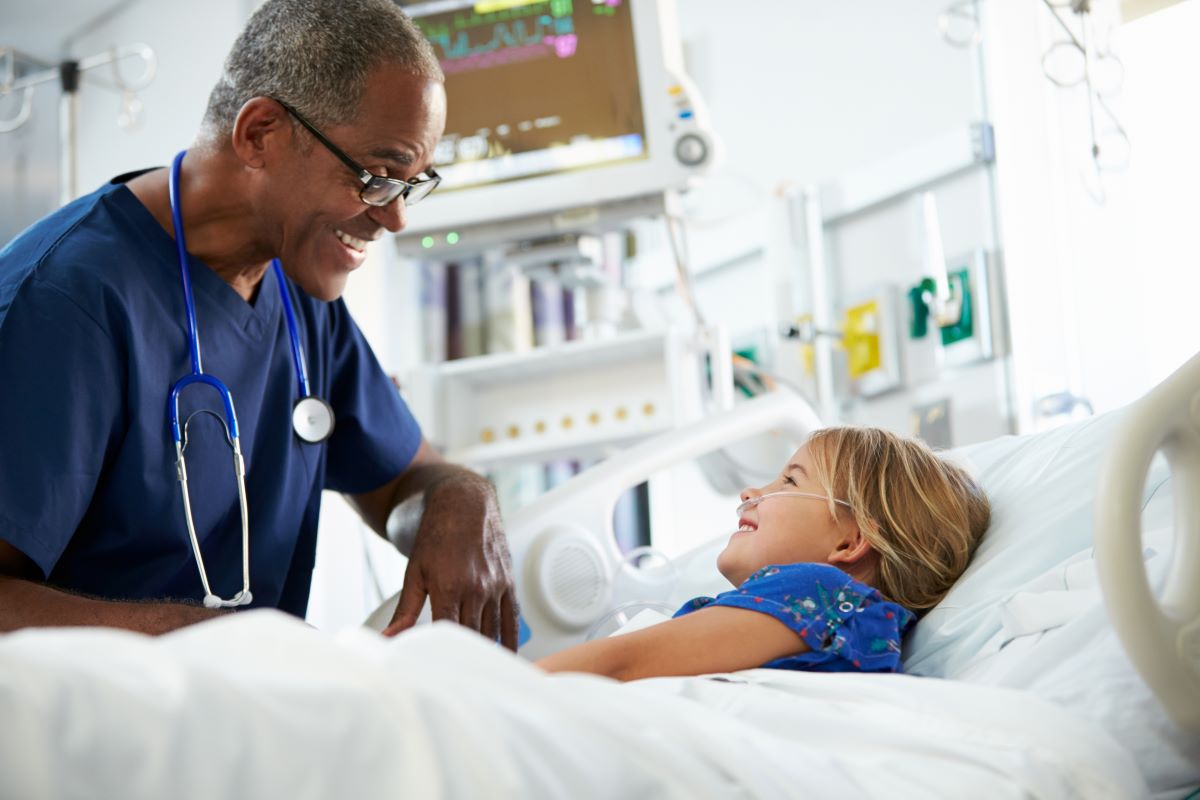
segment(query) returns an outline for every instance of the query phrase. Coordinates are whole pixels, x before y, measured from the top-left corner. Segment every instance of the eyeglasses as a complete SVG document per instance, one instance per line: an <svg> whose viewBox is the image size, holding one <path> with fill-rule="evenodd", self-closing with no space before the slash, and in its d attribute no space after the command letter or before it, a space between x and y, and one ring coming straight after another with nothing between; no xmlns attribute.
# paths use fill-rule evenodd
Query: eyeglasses
<svg viewBox="0 0 1200 800"><path fill-rule="evenodd" d="M271 97L303 126L325 147L354 172L363 185L359 195L362 202L372 206L381 207L386 206L398 199L403 199L408 207L415 205L429 195L441 183L441 176L431 167L422 173L425 177L419 176L410 181L379 176L372 174L337 147L312 124L288 104Z"/></svg>

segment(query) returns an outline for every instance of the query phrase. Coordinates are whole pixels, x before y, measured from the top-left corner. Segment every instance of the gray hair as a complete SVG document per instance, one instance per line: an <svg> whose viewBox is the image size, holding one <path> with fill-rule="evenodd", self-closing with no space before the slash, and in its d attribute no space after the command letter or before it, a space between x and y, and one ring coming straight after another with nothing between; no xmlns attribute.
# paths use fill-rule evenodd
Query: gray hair
<svg viewBox="0 0 1200 800"><path fill-rule="evenodd" d="M432 46L393 0L267 0L252 16L225 59L223 75L211 92L204 120L205 133L219 138L229 135L242 105L256 96L271 96L293 106L316 125L329 126L348 122L356 116L368 74L373 68L386 64L398 66L424 79L445 80Z"/></svg>

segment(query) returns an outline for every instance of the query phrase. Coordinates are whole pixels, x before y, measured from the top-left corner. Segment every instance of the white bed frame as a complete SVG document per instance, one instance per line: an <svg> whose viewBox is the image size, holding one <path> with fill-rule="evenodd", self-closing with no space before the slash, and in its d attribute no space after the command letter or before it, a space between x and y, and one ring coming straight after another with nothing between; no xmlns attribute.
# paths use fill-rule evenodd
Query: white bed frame
<svg viewBox="0 0 1200 800"><path fill-rule="evenodd" d="M1102 591L1116 630L1133 663L1176 723L1185 730L1200 732L1200 358L1199 354L1125 412L1102 474L1096 509L1095 550ZM514 513L507 522L521 608L532 634L521 654L534 659L582 641L588 628L610 610L612 579L621 559L613 531L613 511L620 494L668 466L697 457L750 436L771 431L798 443L821 424L813 408L792 393L780 392L743 403L736 408L660 436L620 453ZM1142 491L1152 458L1160 449L1168 459L1175 487L1174 563L1161 599L1155 599L1143 566L1141 538Z"/></svg>
<svg viewBox="0 0 1200 800"><path fill-rule="evenodd" d="M604 461L510 515L506 521L522 613L533 635L520 652L535 659L584 640L585 633L610 607L612 577L623 556L617 547L613 527L613 510L622 493L668 467L686 461L760 433L774 432L798 443L821 424L814 410L796 394L780 392L755 399L730 410L647 440Z"/></svg>
<svg viewBox="0 0 1200 800"><path fill-rule="evenodd" d="M1198 354L1125 412L1106 459L1098 489L1095 524L1095 558L1103 596L1113 624L1127 654L1174 722L1186 731L1200 732L1200 356ZM1171 568L1160 599L1153 595L1143 564L1141 536L1142 492L1152 459L1159 450L1166 456L1172 475L1174 494L1174 539Z"/></svg>

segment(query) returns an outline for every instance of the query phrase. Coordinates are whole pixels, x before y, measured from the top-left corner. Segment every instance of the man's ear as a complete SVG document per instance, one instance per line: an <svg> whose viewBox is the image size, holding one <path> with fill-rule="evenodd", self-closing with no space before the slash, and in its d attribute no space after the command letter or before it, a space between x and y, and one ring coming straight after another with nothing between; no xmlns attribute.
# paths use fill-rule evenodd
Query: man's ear
<svg viewBox="0 0 1200 800"><path fill-rule="evenodd" d="M232 148L242 162L249 168L262 168L266 164L269 153L291 139L295 132L286 110L277 102L269 98L260 96L251 99L244 104L238 114L230 137Z"/></svg>
<svg viewBox="0 0 1200 800"><path fill-rule="evenodd" d="M841 564L852 566L865 562L875 552L870 543L858 527L855 525L845 530L842 535L836 542L834 548L830 553L827 560L828 564Z"/></svg>

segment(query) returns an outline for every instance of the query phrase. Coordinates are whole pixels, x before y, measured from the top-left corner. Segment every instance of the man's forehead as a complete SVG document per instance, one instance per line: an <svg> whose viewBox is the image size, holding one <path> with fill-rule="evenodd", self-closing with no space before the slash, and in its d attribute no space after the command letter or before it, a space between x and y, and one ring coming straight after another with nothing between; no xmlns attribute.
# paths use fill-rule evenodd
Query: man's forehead
<svg viewBox="0 0 1200 800"><path fill-rule="evenodd" d="M380 132L394 131L405 136L430 137L436 142L441 138L445 122L445 90L439 81L401 73L394 76L387 74L367 83L359 108L358 123Z"/></svg>
<svg viewBox="0 0 1200 800"><path fill-rule="evenodd" d="M398 166L410 167L430 157L444 130L445 116L445 95L440 82L408 73L393 71L373 74L364 93L355 124L365 153L377 160Z"/></svg>

